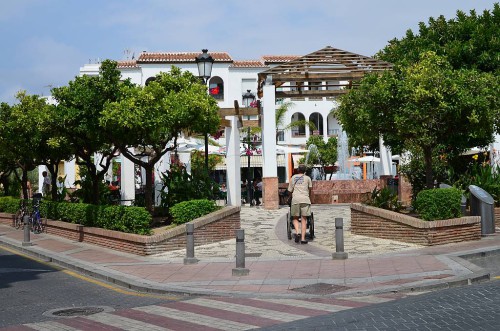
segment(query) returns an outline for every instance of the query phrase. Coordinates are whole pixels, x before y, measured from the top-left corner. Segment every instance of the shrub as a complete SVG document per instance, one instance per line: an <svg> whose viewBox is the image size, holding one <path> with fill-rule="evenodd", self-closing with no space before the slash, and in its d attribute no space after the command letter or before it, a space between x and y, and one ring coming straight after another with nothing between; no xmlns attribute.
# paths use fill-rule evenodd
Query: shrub
<svg viewBox="0 0 500 331"><path fill-rule="evenodd" d="M366 202L368 205L389 210L398 211L402 209L402 204L398 200L398 196L395 192L394 194L391 189L387 187L380 189L374 188L370 196Z"/></svg>
<svg viewBox="0 0 500 331"><path fill-rule="evenodd" d="M461 216L461 201L462 193L459 189L453 188L441 188L437 189L424 190L418 193L415 203L415 207L417 211L423 219L428 221L454 218Z"/></svg>
<svg viewBox="0 0 500 331"><path fill-rule="evenodd" d="M210 213L218 209L214 201L209 200L205 199L201 199L197 200L184 201L179 203L173 206L170 210L171 214L173 218L173 223L179 225L188 222L192 220Z"/></svg>
<svg viewBox="0 0 500 331"><path fill-rule="evenodd" d="M0 197L0 211L2 212L14 214L19 210L20 206L21 199L14 198L9 196L4 196L6 197Z"/></svg>
<svg viewBox="0 0 500 331"><path fill-rule="evenodd" d="M106 229L138 234L146 235L151 233L150 225L153 219L144 207L119 206L98 206L89 204L79 203L58 202L43 200L40 205L40 212L42 217L57 220L79 224L86 226L94 226ZM0 197L0 211L15 214L19 209L21 200L10 197ZM27 200L27 204L28 210L31 210L32 200Z"/></svg>

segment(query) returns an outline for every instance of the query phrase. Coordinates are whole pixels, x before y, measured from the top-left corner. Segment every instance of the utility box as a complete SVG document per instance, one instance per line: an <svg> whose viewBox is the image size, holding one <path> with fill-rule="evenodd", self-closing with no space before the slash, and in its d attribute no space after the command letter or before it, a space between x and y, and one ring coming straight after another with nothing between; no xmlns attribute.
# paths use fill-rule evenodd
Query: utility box
<svg viewBox="0 0 500 331"><path fill-rule="evenodd" d="M483 236L495 233L495 225L494 204L494 200L492 196L487 192L481 188L475 185L470 185L469 188L471 195L470 199L471 213L472 216L481 216L481 235Z"/></svg>

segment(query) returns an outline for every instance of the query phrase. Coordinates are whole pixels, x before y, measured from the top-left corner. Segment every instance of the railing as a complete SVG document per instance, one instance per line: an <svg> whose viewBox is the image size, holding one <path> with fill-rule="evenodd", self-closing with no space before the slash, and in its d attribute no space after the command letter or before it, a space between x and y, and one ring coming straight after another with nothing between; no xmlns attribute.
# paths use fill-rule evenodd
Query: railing
<svg viewBox="0 0 500 331"><path fill-rule="evenodd" d="M340 129L328 129L328 136L339 136L340 132Z"/></svg>

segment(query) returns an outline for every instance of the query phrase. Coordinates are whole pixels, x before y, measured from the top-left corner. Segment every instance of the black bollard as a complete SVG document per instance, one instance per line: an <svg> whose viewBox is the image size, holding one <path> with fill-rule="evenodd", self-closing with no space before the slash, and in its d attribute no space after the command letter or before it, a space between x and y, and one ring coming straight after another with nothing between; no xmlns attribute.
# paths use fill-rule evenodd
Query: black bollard
<svg viewBox="0 0 500 331"><path fill-rule="evenodd" d="M336 252L332 254L332 259L346 259L348 258L348 254L344 251L344 246L343 225L343 219L341 218L335 218L335 234L336 248Z"/></svg>
<svg viewBox="0 0 500 331"><path fill-rule="evenodd" d="M32 244L30 241L30 228L29 217L30 216L26 215L23 217L24 229L24 238L22 244L22 246L31 246Z"/></svg>
<svg viewBox="0 0 500 331"><path fill-rule="evenodd" d="M244 233L244 229L239 229L237 230L236 231L236 268L232 268L232 275L235 276L245 276L249 274L249 269L245 268L245 252Z"/></svg>
<svg viewBox="0 0 500 331"><path fill-rule="evenodd" d="M194 224L190 223L189 223L187 224L186 225L186 256L184 259L184 264L194 264L198 263L199 260L194 257Z"/></svg>

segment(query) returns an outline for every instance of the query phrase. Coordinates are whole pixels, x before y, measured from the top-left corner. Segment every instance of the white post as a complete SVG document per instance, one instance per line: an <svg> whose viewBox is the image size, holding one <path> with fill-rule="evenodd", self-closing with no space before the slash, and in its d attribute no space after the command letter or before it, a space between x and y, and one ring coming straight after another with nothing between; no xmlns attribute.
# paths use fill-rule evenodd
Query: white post
<svg viewBox="0 0 500 331"><path fill-rule="evenodd" d="M490 158L491 166L492 166L494 170L500 171L500 135L495 135L495 141L491 144L490 145Z"/></svg>
<svg viewBox="0 0 500 331"><path fill-rule="evenodd" d="M381 174L379 175L392 175L392 155L391 151L387 149L384 143L382 136L379 136L379 140L380 160L380 168Z"/></svg>
<svg viewBox="0 0 500 331"><path fill-rule="evenodd" d="M169 159L170 153L167 153L155 164L154 169L154 204L155 206L159 206L161 202L161 190L163 185L162 180L162 174L166 172L167 169L168 171Z"/></svg>
<svg viewBox="0 0 500 331"><path fill-rule="evenodd" d="M123 202L124 205L131 205L132 201L135 200L135 178L134 163L125 157L121 154L121 195L121 199L126 201Z"/></svg>
<svg viewBox="0 0 500 331"><path fill-rule="evenodd" d="M276 145L276 121L275 116L276 112L275 99L275 85L265 85L263 88L263 108L264 106L262 117L262 135L263 157L263 177L277 177L277 168Z"/></svg>
<svg viewBox="0 0 500 331"><path fill-rule="evenodd" d="M238 120L236 116L227 117L230 122L231 126L225 128L226 145L227 149L226 154L226 167L227 181L226 185L227 189L227 206L241 206L241 175L240 171L241 167L240 162L240 142Z"/></svg>
<svg viewBox="0 0 500 331"><path fill-rule="evenodd" d="M66 188L74 188L74 183L76 180L76 169L75 164L76 166L76 160L73 158L72 160L64 162L64 173L66 177L66 179L64 184Z"/></svg>

